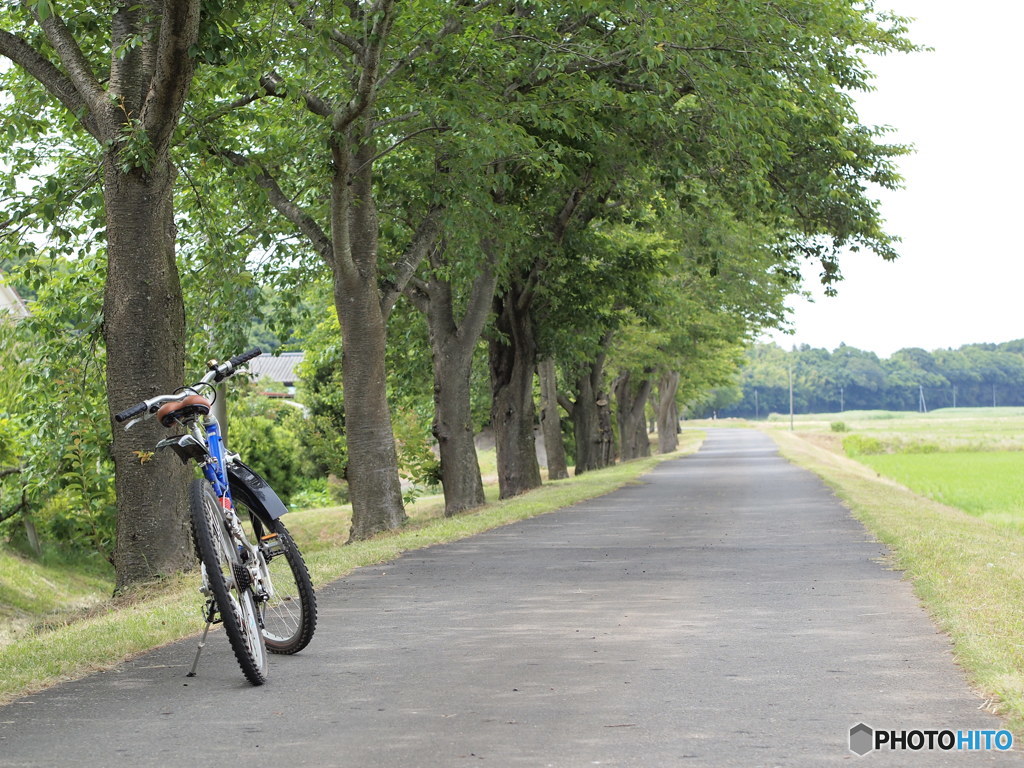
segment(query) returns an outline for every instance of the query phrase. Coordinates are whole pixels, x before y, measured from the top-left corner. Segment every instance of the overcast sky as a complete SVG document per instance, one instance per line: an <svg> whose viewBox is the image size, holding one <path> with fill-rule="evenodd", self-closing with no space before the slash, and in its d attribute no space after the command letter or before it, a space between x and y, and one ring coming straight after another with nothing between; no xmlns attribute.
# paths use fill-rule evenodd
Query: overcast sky
<svg viewBox="0 0 1024 768"><path fill-rule="evenodd" d="M844 277L837 298L823 297L816 285L817 270L808 265L804 285L818 296L813 304L793 299L793 336L771 335L784 348L803 343L832 350L842 342L886 357L902 347L945 348L976 342L999 342L1024 337L1024 264L1021 259L1024 219L1021 76L1023 67L1019 45L1024 3L982 0L966 4L949 0L878 0L877 6L916 19L910 28L913 41L935 48L933 52L890 56L872 61L877 91L857 98L862 123L893 126L895 140L916 145L917 153L900 161L906 189L879 195L889 231L903 238L900 261L887 263L870 253L847 254L840 260Z"/></svg>

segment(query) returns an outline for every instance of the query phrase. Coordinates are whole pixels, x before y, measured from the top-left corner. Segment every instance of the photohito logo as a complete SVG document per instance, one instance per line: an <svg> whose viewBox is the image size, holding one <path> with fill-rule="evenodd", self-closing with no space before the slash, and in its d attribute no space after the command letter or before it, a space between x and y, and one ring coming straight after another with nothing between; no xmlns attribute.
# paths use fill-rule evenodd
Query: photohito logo
<svg viewBox="0 0 1024 768"><path fill-rule="evenodd" d="M1012 748L1014 736L1007 730L908 730L876 730L864 723L859 723L851 727L849 734L849 750L862 757L875 750L905 750L916 751L931 750L954 751L986 751L991 750L1006 751Z"/></svg>

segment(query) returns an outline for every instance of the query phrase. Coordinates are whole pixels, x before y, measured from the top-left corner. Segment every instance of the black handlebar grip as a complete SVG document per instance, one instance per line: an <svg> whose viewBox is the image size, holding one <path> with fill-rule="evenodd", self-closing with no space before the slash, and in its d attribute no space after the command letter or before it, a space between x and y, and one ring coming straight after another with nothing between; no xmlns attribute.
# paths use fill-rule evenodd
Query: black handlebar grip
<svg viewBox="0 0 1024 768"><path fill-rule="evenodd" d="M232 357L228 361L231 366L235 368L262 354L262 350L258 347L254 347L248 351Z"/></svg>
<svg viewBox="0 0 1024 768"><path fill-rule="evenodd" d="M116 422L120 423L125 421L146 411L147 406L145 402L141 402L115 415L114 418Z"/></svg>

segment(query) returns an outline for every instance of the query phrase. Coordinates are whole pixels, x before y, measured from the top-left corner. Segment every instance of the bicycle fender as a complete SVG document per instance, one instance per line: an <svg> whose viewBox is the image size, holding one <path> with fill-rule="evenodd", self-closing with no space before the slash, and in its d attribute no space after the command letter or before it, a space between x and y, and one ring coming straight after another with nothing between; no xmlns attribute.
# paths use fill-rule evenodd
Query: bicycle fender
<svg viewBox="0 0 1024 768"><path fill-rule="evenodd" d="M235 461L226 466L232 495L247 506L265 523L269 523L287 513L288 509L281 499L265 480L250 468L239 461Z"/></svg>

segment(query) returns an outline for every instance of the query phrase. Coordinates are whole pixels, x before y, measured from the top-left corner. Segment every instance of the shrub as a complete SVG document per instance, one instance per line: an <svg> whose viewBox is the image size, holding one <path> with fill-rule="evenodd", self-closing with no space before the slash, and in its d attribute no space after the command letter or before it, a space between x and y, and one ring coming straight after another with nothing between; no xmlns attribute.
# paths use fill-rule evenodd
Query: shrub
<svg viewBox="0 0 1024 768"><path fill-rule="evenodd" d="M848 456L865 455L877 455L889 452L888 447L883 441L877 438L856 434L851 434L843 439L843 447L844 451Z"/></svg>
<svg viewBox="0 0 1024 768"><path fill-rule="evenodd" d="M840 433L843 432L847 432L849 429L846 423L841 421L837 421L831 423L830 427L832 432Z"/></svg>

